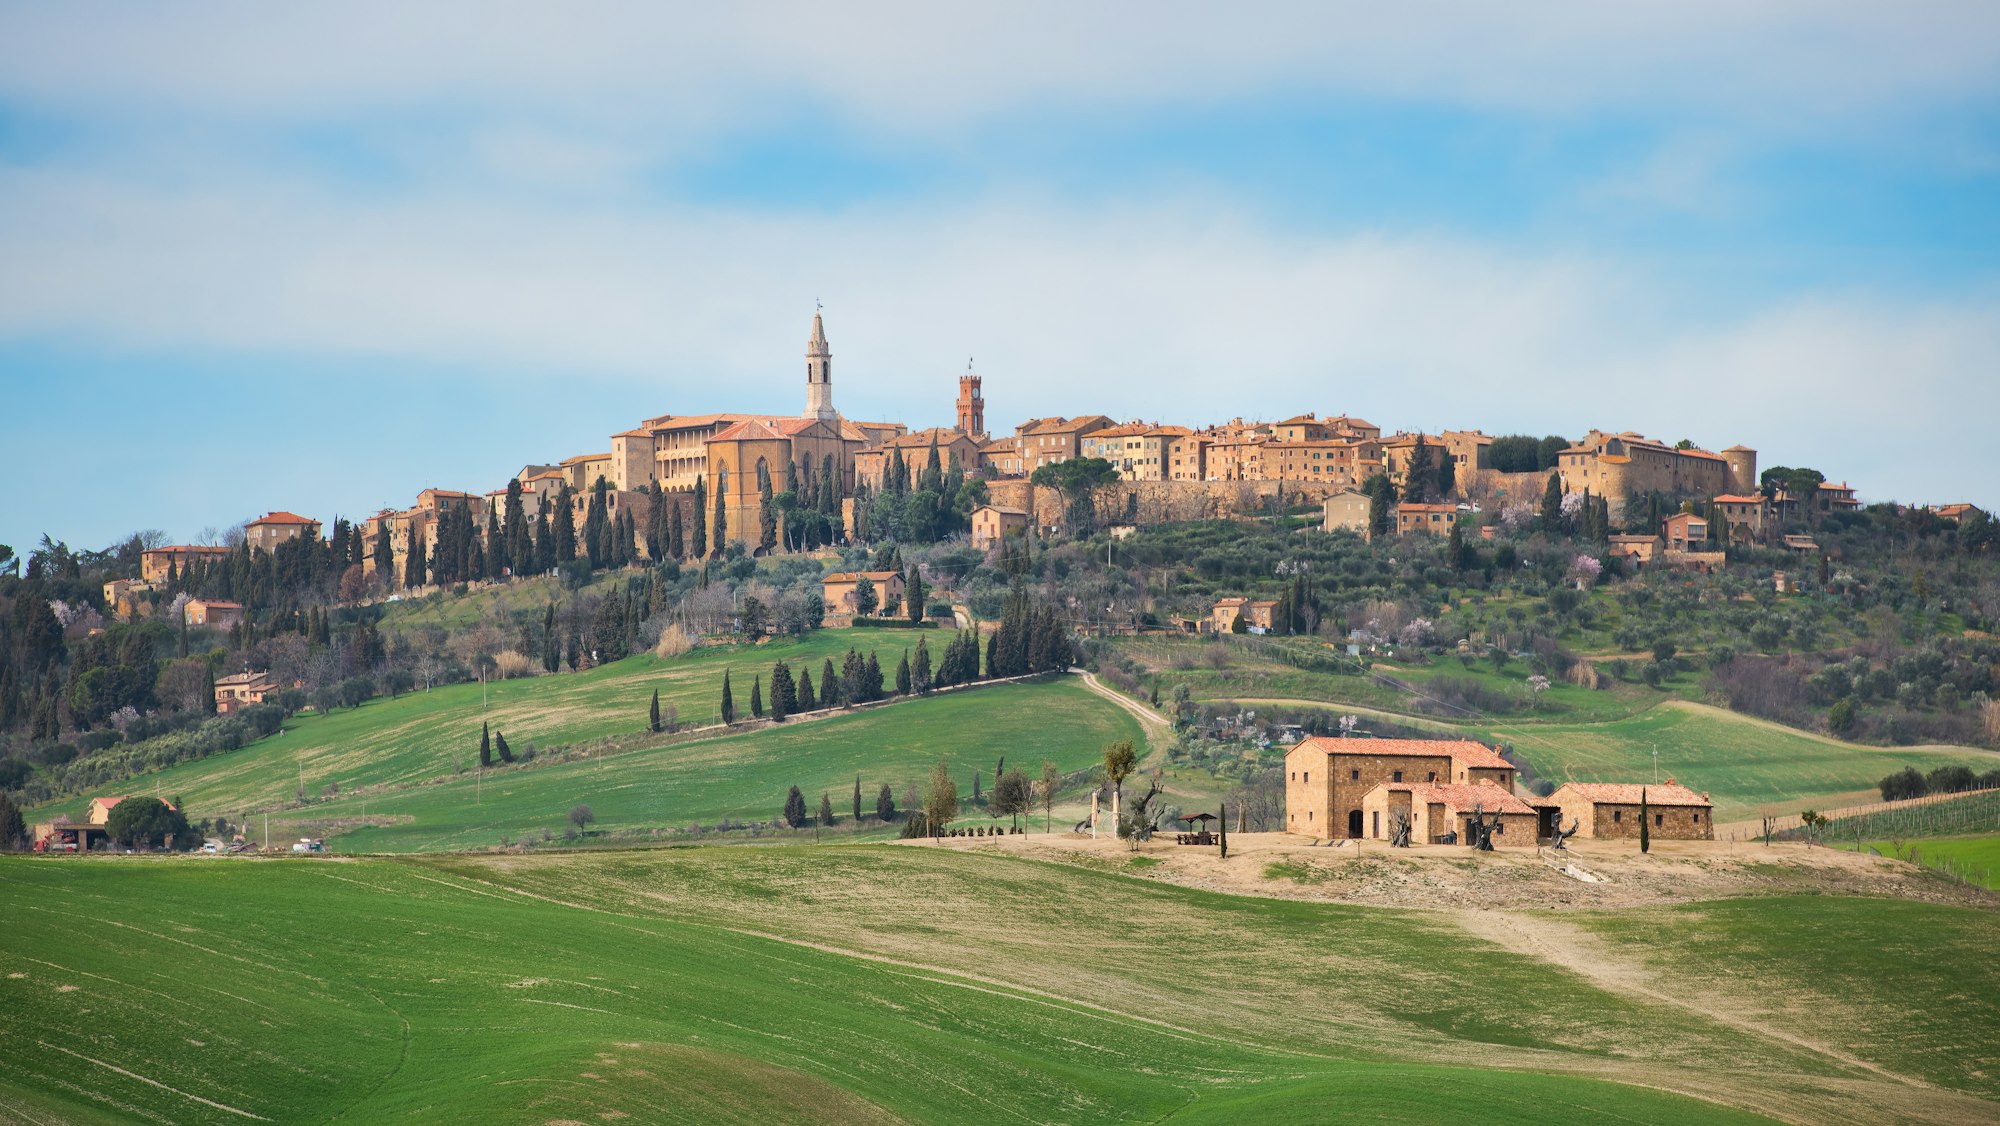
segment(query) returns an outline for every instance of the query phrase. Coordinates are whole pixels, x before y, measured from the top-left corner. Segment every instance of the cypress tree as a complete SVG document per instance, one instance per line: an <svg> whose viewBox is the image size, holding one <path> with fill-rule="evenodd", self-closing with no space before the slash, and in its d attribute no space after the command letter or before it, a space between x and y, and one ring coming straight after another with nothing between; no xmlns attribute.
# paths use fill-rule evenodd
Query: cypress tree
<svg viewBox="0 0 2000 1126"><path fill-rule="evenodd" d="M1544 531L1553 534L1558 531L1561 525L1562 490L1559 472L1552 470L1547 479L1540 509L1540 516Z"/></svg>
<svg viewBox="0 0 2000 1126"><path fill-rule="evenodd" d="M928 692L933 686L932 663L926 639L920 638L916 649L915 662L911 677L912 686L919 692Z"/></svg>
<svg viewBox="0 0 2000 1126"><path fill-rule="evenodd" d="M853 698L838 676L830 659L828 657L823 664L820 686L820 701L822 707L833 707L845 702L854 702Z"/></svg>
<svg viewBox="0 0 2000 1126"><path fill-rule="evenodd" d="M783 816L787 824L794 828L803 826L807 817L805 800L798 786L792 785L789 790L784 803Z"/></svg>
<svg viewBox="0 0 2000 1126"><path fill-rule="evenodd" d="M913 562L909 566L906 583L906 598L908 606L908 621L919 622L923 619L923 605L927 596L924 582L917 564Z"/></svg>
<svg viewBox="0 0 2000 1126"><path fill-rule="evenodd" d="M862 798L860 777L857 773L853 787L852 798L852 809L854 821L858 824L862 816Z"/></svg>
<svg viewBox="0 0 2000 1126"><path fill-rule="evenodd" d="M1218 813L1218 819L1220 824L1219 859L1226 859L1228 852L1226 804L1219 804Z"/></svg>
<svg viewBox="0 0 2000 1126"><path fill-rule="evenodd" d="M764 715L764 708L761 691L761 676L753 676L753 687L750 704L753 717L761 719Z"/></svg>
<svg viewBox="0 0 2000 1126"><path fill-rule="evenodd" d="M668 556L677 560L685 558L684 533L680 505L677 497L668 501L670 507L667 514L667 542L666 551Z"/></svg>
<svg viewBox="0 0 2000 1126"><path fill-rule="evenodd" d="M554 540L555 564L567 563L576 558L576 530L574 520L574 496L566 481L558 490L555 513L551 523Z"/></svg>
<svg viewBox="0 0 2000 1126"><path fill-rule="evenodd" d="M885 822L893 820L895 812L895 805L891 787L887 782L882 782L876 797L876 813L879 819Z"/></svg>
<svg viewBox="0 0 2000 1126"><path fill-rule="evenodd" d="M543 665L546 672L555 673L560 667L560 649L556 629L554 602L550 602L547 607L543 623Z"/></svg>
<svg viewBox="0 0 2000 1126"><path fill-rule="evenodd" d="M373 546L373 555L375 566L375 573L385 587L393 587L395 577L393 573L393 548L387 521L378 521L375 542Z"/></svg>
<svg viewBox="0 0 2000 1126"><path fill-rule="evenodd" d="M482 733L479 745L479 758L482 768L490 768L492 764L492 752L489 729L486 723L482 721Z"/></svg>
<svg viewBox="0 0 2000 1126"><path fill-rule="evenodd" d="M808 671L802 667L798 680L796 692L798 707L801 712L816 710L822 705L815 699L813 685Z"/></svg>
<svg viewBox="0 0 2000 1126"><path fill-rule="evenodd" d="M503 763L513 763L515 760L502 733L495 731L494 741L496 753Z"/></svg>
<svg viewBox="0 0 2000 1126"><path fill-rule="evenodd" d="M656 688L652 694L649 712L649 731L657 733L662 730L658 691Z"/></svg>
<svg viewBox="0 0 2000 1126"><path fill-rule="evenodd" d="M535 521L535 533L534 540L535 560L534 573L545 574L552 570L556 563L556 555L553 531L545 508L538 512Z"/></svg>
<svg viewBox="0 0 2000 1126"><path fill-rule="evenodd" d="M789 671L783 663L779 661L772 670L773 682L769 703L769 717L775 722L783 722L796 705L795 689L789 684Z"/></svg>
<svg viewBox="0 0 2000 1126"><path fill-rule="evenodd" d="M907 649L899 662L896 674L896 691L898 696L907 696L911 690L911 676L909 656Z"/></svg>
<svg viewBox="0 0 2000 1126"><path fill-rule="evenodd" d="M488 503L485 543L480 578L487 579L499 579L508 565L509 554L504 537L504 530L493 501L489 496Z"/></svg>
<svg viewBox="0 0 2000 1126"><path fill-rule="evenodd" d="M725 673L721 697L721 715L723 724L733 724L735 719L735 708L732 694L729 670L725 670Z"/></svg>
<svg viewBox="0 0 2000 1126"><path fill-rule="evenodd" d="M759 514L759 548L768 554L775 547L777 540L777 511L768 472L760 473L759 492L760 501Z"/></svg>
<svg viewBox="0 0 2000 1126"><path fill-rule="evenodd" d="M587 510L584 532L584 548L593 570L609 565L610 537L606 526L608 517L605 495L605 481L601 476L592 488Z"/></svg>
<svg viewBox="0 0 2000 1126"><path fill-rule="evenodd" d="M720 559L725 551L727 539L726 493L727 483L727 475L719 475L716 495L713 502L711 557Z"/></svg>
<svg viewBox="0 0 2000 1126"><path fill-rule="evenodd" d="M823 827L833 825L834 818L829 793L823 791L819 812L819 824Z"/></svg>
<svg viewBox="0 0 2000 1126"><path fill-rule="evenodd" d="M1419 432L1406 469L1402 499L1406 502L1421 503L1427 500L1436 481L1430 450Z"/></svg>
<svg viewBox="0 0 2000 1126"><path fill-rule="evenodd" d="M204 676L204 687L201 707L204 712L211 715L216 714L217 708L214 669L208 662L204 660L203 664ZM50 737L55 737L53 732Z"/></svg>
<svg viewBox="0 0 2000 1126"><path fill-rule="evenodd" d="M884 676L875 652L871 650L866 660L865 671L865 690L867 700L878 700L883 698Z"/></svg>
<svg viewBox="0 0 2000 1126"><path fill-rule="evenodd" d="M704 479L698 475L693 492L692 517L693 521L687 557L693 559L701 559L707 555L706 492Z"/></svg>
<svg viewBox="0 0 2000 1126"><path fill-rule="evenodd" d="M1640 846L1642 854L1650 852L1650 821L1647 788L1642 786L1642 790L1639 815L1640 819Z"/></svg>

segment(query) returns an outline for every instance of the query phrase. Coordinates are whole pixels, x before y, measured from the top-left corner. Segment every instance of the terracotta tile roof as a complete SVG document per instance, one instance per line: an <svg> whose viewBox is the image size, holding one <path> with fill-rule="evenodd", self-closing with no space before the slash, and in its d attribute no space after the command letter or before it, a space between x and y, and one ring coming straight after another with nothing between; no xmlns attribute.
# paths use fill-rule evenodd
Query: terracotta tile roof
<svg viewBox="0 0 2000 1126"><path fill-rule="evenodd" d="M1168 437L1179 437L1190 436L1193 432L1188 428L1176 425L1166 425L1153 427L1148 433L1155 436Z"/></svg>
<svg viewBox="0 0 2000 1126"><path fill-rule="evenodd" d="M716 443L735 441L780 440L788 437L768 422L757 419L748 419L729 426L710 437L708 441Z"/></svg>
<svg viewBox="0 0 2000 1126"><path fill-rule="evenodd" d="M1231 597L1217 600L1215 604L1215 608L1234 607L1243 606L1249 604L1249 599L1242 597Z"/></svg>
<svg viewBox="0 0 2000 1126"><path fill-rule="evenodd" d="M1767 499L1760 494L1741 495L1726 494L1713 497L1712 501L1722 503L1753 504L1763 504Z"/></svg>
<svg viewBox="0 0 2000 1126"><path fill-rule="evenodd" d="M585 463L595 461L609 460L611 456L608 452L600 454L589 454L577 455L564 459L560 464L565 466Z"/></svg>
<svg viewBox="0 0 2000 1126"><path fill-rule="evenodd" d="M1396 506L1398 512L1406 511L1419 514L1438 513L1454 513L1458 511L1456 504L1428 504L1404 503Z"/></svg>
<svg viewBox="0 0 2000 1126"><path fill-rule="evenodd" d="M1489 747L1472 740L1346 739L1336 737L1312 736L1295 745L1291 750L1308 747L1329 754L1422 757L1450 757L1455 768L1514 770L1515 766Z"/></svg>
<svg viewBox="0 0 2000 1126"><path fill-rule="evenodd" d="M1699 794L1670 780L1664 784L1642 784L1570 782L1559 788L1551 797L1560 797L1567 790L1594 803L1636 805L1640 803L1642 790L1649 805L1707 807L1712 804L1705 794Z"/></svg>
<svg viewBox="0 0 2000 1126"><path fill-rule="evenodd" d="M1085 436L1086 440L1119 437L1141 436L1147 434L1151 428L1144 424L1138 423L1128 423L1096 430Z"/></svg>
<svg viewBox="0 0 2000 1126"><path fill-rule="evenodd" d="M1450 812L1471 812L1477 808L1489 813L1532 814L1535 808L1505 788L1489 782L1468 784L1416 782L1412 783L1385 783L1375 788L1390 791L1409 791L1414 801L1443 804Z"/></svg>
<svg viewBox="0 0 2000 1126"><path fill-rule="evenodd" d="M872 583L902 578L902 572L890 570L886 571L848 572L831 573L823 577L822 583L843 582L857 582L862 578L868 578Z"/></svg>
<svg viewBox="0 0 2000 1126"><path fill-rule="evenodd" d="M261 671L247 671L217 678L215 684L219 687L257 684L256 683L269 680L269 673Z"/></svg>
<svg viewBox="0 0 2000 1126"><path fill-rule="evenodd" d="M1755 449L1739 444L1724 449L1721 453L1733 453L1746 452L1753 453L1757 452Z"/></svg>
<svg viewBox="0 0 2000 1126"><path fill-rule="evenodd" d="M143 554L168 553L225 554L233 549L222 545L170 545L146 550Z"/></svg>
<svg viewBox="0 0 2000 1126"><path fill-rule="evenodd" d="M1026 510L1022 509L990 504L977 506L973 511L990 510L1005 515L1017 516L1025 518L1027 514Z"/></svg>
<svg viewBox="0 0 2000 1126"><path fill-rule="evenodd" d="M319 521L305 517L286 511L270 512L246 526L272 525L317 525Z"/></svg>
<svg viewBox="0 0 2000 1126"><path fill-rule="evenodd" d="M242 609L241 604L235 602L215 599L190 599L188 604L202 606L209 609Z"/></svg>

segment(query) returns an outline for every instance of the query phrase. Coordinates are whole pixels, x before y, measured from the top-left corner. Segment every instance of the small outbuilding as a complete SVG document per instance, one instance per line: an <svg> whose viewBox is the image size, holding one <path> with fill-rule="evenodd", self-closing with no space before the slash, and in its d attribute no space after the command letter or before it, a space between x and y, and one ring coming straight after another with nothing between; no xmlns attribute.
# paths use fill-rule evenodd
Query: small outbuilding
<svg viewBox="0 0 2000 1126"><path fill-rule="evenodd" d="M1707 793L1698 793L1669 779L1665 784L1596 783L1570 782L1557 789L1548 800L1556 805L1563 822L1575 821L1579 838L1636 839L1640 834L1642 802L1645 816L1651 820L1650 837L1665 840L1713 840L1712 804Z"/></svg>

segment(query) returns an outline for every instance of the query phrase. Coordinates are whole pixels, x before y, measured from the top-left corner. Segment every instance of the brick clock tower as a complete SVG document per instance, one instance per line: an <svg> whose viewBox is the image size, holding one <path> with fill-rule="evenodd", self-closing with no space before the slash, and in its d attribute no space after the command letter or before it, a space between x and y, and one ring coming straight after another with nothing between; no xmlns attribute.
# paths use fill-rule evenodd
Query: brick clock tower
<svg viewBox="0 0 2000 1126"><path fill-rule="evenodd" d="M984 423L984 402L981 391L982 378L971 372L971 363L969 359L967 373L959 378L959 393L957 403L957 429L982 441L987 437Z"/></svg>

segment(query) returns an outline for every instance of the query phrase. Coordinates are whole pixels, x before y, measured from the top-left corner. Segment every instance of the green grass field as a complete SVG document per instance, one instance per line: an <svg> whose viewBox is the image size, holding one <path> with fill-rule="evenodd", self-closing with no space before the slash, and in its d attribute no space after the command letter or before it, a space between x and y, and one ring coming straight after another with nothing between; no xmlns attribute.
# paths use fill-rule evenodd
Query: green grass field
<svg viewBox="0 0 2000 1126"><path fill-rule="evenodd" d="M1725 822L1769 812L1796 813L1806 807L1868 802L1879 798L1877 781L1909 764L1923 771L1947 763L1963 763L1977 770L1992 769L2000 756L1973 749L1887 749L1845 744L1714 709L1663 705L1632 717L1603 724L1486 727L1471 729L1491 740L1508 741L1540 774L1554 781L1645 781L1653 776L1653 752L1657 750L1660 773L1713 796L1717 821Z"/></svg>
<svg viewBox="0 0 2000 1126"><path fill-rule="evenodd" d="M17 858L0 866L0 1120L351 1121L1265 1121L1738 1122L1766 1113L1799 1120L1969 1120L1994 1112L1990 1038L2000 974L1989 958L1954 959L2000 938L1994 914L1920 905L1799 899L1630 915L1669 990L1702 979L1719 929L1737 943L1728 971L1789 1004L1838 993L1842 1013L1867 1012L1883 1035L1834 1020L1816 1028L1855 1059L1748 1031L1692 1006L1604 988L1548 962L1481 941L1477 919L1210 894L1120 875L932 847L876 845L356 860ZM1901 951L1937 933L1954 973L1912 972L1893 955L1811 954L1811 935L1836 931L1853 950ZM1939 1086L1921 1090L1868 1069L1893 1066ZM1626 914L1597 921L1622 945Z"/></svg>
<svg viewBox="0 0 2000 1126"><path fill-rule="evenodd" d="M1232 647L1226 669L1208 668L1194 659L1212 647L1212 642L1144 637L1118 643L1158 673L1164 697L1175 683L1186 683L1197 700L1285 700L1371 709L1406 717L1409 724L1511 744L1539 774L1554 781L1642 781L1653 777L1656 750L1660 774L1712 793L1718 820L1726 822L1769 812L1795 813L1810 806L1860 804L1876 798L1879 779L1908 765L1925 772L1939 765L1962 763L1982 772L2000 764L2000 755L1973 748L1881 748L1845 743L1718 709L1687 706L1671 682L1664 691L1619 683L1598 691L1568 684L1552 685L1541 710L1491 719L1418 714L1414 696L1363 677L1311 672ZM1452 658L1425 669L1384 670L1421 692L1437 678L1469 679L1497 692L1525 693L1526 664L1515 660L1502 673L1479 661L1468 671Z"/></svg>
<svg viewBox="0 0 2000 1126"><path fill-rule="evenodd" d="M878 785L888 781L900 805L906 781L922 781L940 756L951 761L964 799L970 797L972 772L982 770L989 788L994 764L1003 755L1034 773L1044 758L1071 772L1099 760L1105 743L1139 737L1138 725L1127 713L1070 680L1049 683L992 685L819 720L611 755L490 772L482 780L467 772L432 784L340 797L272 820L274 840L288 840L302 817L309 824L367 817L396 823L355 829L332 842L339 851L427 851L484 847L547 831L560 836L572 805L589 804L599 832L712 823L721 818L766 821L778 816L789 786L800 785L813 811L827 792L842 825L850 821L853 779L863 779L864 811L872 812Z"/></svg>
<svg viewBox="0 0 2000 1126"><path fill-rule="evenodd" d="M2000 890L2000 835L1926 838L1919 840L1877 840L1864 842L1862 846L1885 856L1894 856L1946 872L1992 890Z"/></svg>
<svg viewBox="0 0 2000 1126"><path fill-rule="evenodd" d="M304 812L319 820L359 815L413 817L415 822L374 834L373 845L397 849L436 839L438 848L497 843L501 835L562 828L562 815L576 802L591 803L603 829L775 816L789 785L834 792L836 808L846 809L855 772L863 773L871 804L876 783L915 778L940 756L962 768L961 786L968 790L973 769L986 770L1004 753L1031 770L1047 757L1068 770L1088 764L1105 742L1141 737L1130 715L1072 682L979 688L781 729L693 744L645 736L647 708L655 689L686 725L715 722L724 670L730 671L739 715L749 716L750 684L782 659L820 679L825 659L839 660L849 647L876 651L891 677L909 636L901 631L820 631L802 640L704 649L672 660L643 655L581 673L445 687L290 720L283 732L234 752L184 764L30 810L30 820L60 811L77 817L91 795L144 792L179 798L194 817L239 816L292 803L301 787L312 798L337 785L338 800L314 803ZM594 761L497 770L479 781L474 775L482 716L517 749L566 745L631 752Z"/></svg>

